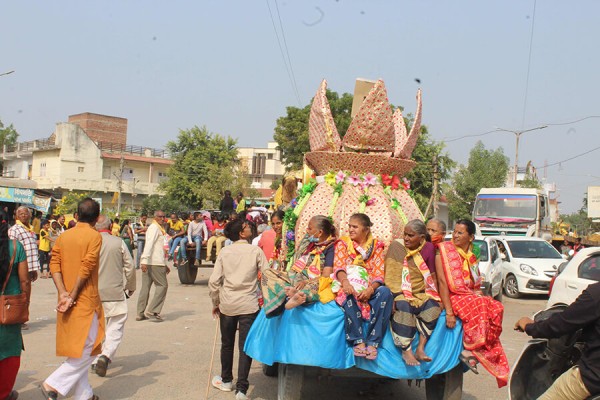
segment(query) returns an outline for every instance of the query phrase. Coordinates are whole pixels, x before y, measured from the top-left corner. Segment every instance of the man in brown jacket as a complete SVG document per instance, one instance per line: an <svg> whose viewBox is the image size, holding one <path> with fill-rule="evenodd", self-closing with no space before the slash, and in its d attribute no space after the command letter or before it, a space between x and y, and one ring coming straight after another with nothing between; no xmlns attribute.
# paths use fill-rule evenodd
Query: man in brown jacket
<svg viewBox="0 0 600 400"><path fill-rule="evenodd" d="M72 391L74 400L97 400L88 381L88 370L96 355L101 352L101 344L104 337L105 324L103 310L98 290L99 255L102 242L101 235L93 228L99 216L99 204L91 198L86 198L78 204L79 220L75 227L61 234L53 247L50 268L54 282L58 291L56 350L57 356L64 356L68 359L43 382L41 389L46 399L55 400L59 395L66 396Z"/></svg>

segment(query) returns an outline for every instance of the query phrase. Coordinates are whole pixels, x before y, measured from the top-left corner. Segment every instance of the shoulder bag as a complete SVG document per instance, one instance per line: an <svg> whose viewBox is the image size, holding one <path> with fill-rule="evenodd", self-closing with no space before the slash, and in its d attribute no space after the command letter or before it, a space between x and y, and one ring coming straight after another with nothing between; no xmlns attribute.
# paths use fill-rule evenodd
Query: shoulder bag
<svg viewBox="0 0 600 400"><path fill-rule="evenodd" d="M12 241L13 251L5 281L4 282L0 296L0 325L8 325L21 324L27 322L29 319L29 302L27 297L27 293L21 293L17 295L5 295L4 293L7 285L10 278L17 250L16 241Z"/></svg>

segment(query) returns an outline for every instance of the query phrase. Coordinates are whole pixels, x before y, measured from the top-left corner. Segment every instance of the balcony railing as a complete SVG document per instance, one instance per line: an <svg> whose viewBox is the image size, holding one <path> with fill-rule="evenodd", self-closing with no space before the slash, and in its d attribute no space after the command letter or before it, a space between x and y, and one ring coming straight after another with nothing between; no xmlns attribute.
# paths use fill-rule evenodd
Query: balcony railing
<svg viewBox="0 0 600 400"><path fill-rule="evenodd" d="M135 155L155 157L162 158L170 158L168 152L165 150L132 145L124 145L115 143L107 142L96 142L97 146L99 147L101 151L113 153L125 153Z"/></svg>

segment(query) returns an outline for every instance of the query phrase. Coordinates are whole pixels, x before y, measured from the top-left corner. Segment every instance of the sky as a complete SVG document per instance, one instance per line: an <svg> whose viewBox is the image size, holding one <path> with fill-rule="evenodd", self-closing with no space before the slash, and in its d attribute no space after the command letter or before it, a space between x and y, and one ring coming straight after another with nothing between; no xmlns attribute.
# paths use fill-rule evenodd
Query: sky
<svg viewBox="0 0 600 400"><path fill-rule="evenodd" d="M596 166L600 149L567 161L563 161L600 146L600 92L598 39L600 35L600 1L565 2L560 0L436 1L267 0L263 1L37 1L2 2L0 17L0 73L16 71L0 77L0 119L6 125L13 123L23 141L49 137L57 122L67 121L69 115L90 112L128 118L128 144L162 148L183 129L204 125L212 132L237 138L240 146L264 147L272 138L277 118L284 115L286 107L308 105L323 78L331 90L352 93L356 78L384 79L391 104L404 106L406 112L414 112L416 89L423 89L423 120L434 140L445 141L447 154L460 163L467 163L470 148L480 139L488 149L502 147L513 165L515 153L515 134L500 132L455 140L466 135L475 135L501 128L515 131L549 125L545 128L522 134L519 149L519 163L522 167L529 161L538 168L538 176L558 185L561 214L579 210L588 185L600 185L600 172Z"/></svg>

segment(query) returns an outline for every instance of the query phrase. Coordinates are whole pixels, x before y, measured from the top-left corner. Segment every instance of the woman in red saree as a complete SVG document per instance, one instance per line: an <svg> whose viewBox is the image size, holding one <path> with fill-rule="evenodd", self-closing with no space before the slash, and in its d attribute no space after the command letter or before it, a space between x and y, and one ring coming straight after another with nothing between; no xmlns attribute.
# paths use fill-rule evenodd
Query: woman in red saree
<svg viewBox="0 0 600 400"><path fill-rule="evenodd" d="M456 224L451 241L438 244L439 252L436 256L436 268L439 281L439 290L446 313L447 328L455 328L457 315L463 323L464 334L463 341L465 350L461 354L460 358L473 372L477 373L476 363L481 363L491 374L495 376L499 387L506 386L509 374L509 368L506 356L499 339L502 331L503 305L489 297L483 296L480 289L481 279L477 266L479 250L473 243L475 231L475 224L469 220L459 220Z"/></svg>

